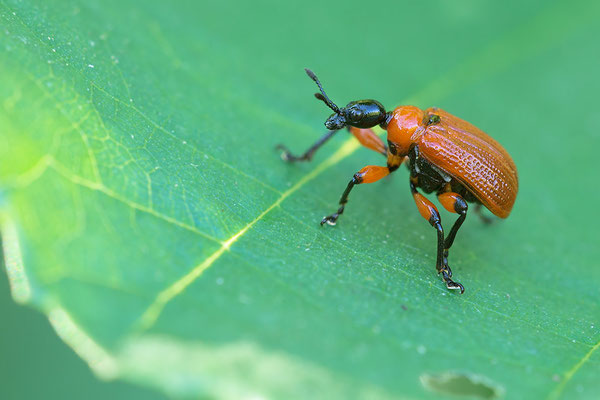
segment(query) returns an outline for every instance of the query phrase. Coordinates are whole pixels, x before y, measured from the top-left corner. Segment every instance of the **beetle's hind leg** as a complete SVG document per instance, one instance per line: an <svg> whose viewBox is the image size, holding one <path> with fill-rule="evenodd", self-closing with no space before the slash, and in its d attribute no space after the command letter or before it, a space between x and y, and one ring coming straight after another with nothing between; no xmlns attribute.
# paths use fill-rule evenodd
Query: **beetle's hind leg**
<svg viewBox="0 0 600 400"><path fill-rule="evenodd" d="M446 270L449 277L452 277L452 272L448 264L448 254L450 248L454 242L457 233L466 218L468 207L467 203L458 193L450 192L446 192L438 195L438 199L445 209L450 212L459 214L459 216L453 225L449 233L444 241L444 245L443 260L444 270ZM461 289L461 293L465 290Z"/></svg>
<svg viewBox="0 0 600 400"><path fill-rule="evenodd" d="M467 203L459 194L452 192L446 192L438 195L438 199L445 209L452 213L457 213L459 216L452 227L444 242L444 262L447 264L448 251L455 239L457 233L466 218L468 207Z"/></svg>
<svg viewBox="0 0 600 400"><path fill-rule="evenodd" d="M444 238L444 231L441 222L441 218L437 209L434 204L417 191L416 184L416 179L411 178L410 185L414 200L420 213L437 231L437 251L436 268L438 272L442 277L448 289L460 290L460 294L464 293L464 289L463 285L452 280L452 272L447 262L447 256L446 241ZM453 239L458 228L455 229L456 222L449 235L448 239Z"/></svg>

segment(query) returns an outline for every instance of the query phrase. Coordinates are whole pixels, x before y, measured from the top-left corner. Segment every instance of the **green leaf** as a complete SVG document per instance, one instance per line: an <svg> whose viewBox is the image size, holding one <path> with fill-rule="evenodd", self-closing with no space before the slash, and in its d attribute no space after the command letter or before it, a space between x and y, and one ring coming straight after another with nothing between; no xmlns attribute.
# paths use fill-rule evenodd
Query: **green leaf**
<svg viewBox="0 0 600 400"><path fill-rule="evenodd" d="M486 398L592 399L600 390L600 312L596 206L600 200L596 151L600 145L596 40L600 36L598 2L431 2L424 4L341 2L240 2L236 4L111 1L84 2L0 0L0 71L0 218L5 261L14 299L46 312L57 333L103 378L119 378L155 388L176 397L257 398L438 398L450 394ZM464 296L446 290L434 269L435 233L414 209L404 168L388 180L354 189L347 210L336 227L319 227L318 220L335 209L340 195L354 171L384 161L341 133L317 153L312 163L285 165L273 149L280 142L300 153L321 135L328 111L311 96L317 87L303 73L304 66L316 71L333 100L341 104L358 98L376 98L389 108L398 104L437 105L485 129L512 153L520 174L520 191L511 217L487 227L470 215L449 255L455 278L467 287ZM456 216L443 212L446 230Z"/></svg>

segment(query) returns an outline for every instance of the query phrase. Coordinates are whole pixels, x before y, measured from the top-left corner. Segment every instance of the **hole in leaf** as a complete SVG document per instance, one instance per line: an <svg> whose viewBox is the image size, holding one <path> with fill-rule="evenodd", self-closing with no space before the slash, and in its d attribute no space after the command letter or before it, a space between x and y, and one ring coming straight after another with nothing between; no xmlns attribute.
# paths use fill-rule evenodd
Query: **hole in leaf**
<svg viewBox="0 0 600 400"><path fill-rule="evenodd" d="M481 399L495 399L501 396L504 392L501 386L494 383L486 377L480 375L465 373L449 372L445 372L440 374L421 374L420 379L423 386L428 390L447 395L460 396Z"/></svg>

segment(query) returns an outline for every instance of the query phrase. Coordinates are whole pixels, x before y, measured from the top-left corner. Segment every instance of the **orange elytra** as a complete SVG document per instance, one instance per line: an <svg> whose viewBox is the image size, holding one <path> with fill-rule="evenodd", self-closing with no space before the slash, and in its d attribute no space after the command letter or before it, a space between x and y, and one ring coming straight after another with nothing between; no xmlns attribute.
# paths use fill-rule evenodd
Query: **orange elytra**
<svg viewBox="0 0 600 400"><path fill-rule="evenodd" d="M487 218L478 212L482 205L499 218L506 218L512 210L518 190L518 177L516 167L508 152L496 141L477 127L441 109L434 107L422 110L414 106L400 106L389 112L376 100L362 100L350 102L346 107L340 108L329 99L315 74L307 68L306 73L318 86L321 92L314 95L335 112L324 122L329 131L301 156L293 156L283 145L277 147L283 149L282 158L289 162L310 160L317 149L337 132L345 127L367 148L383 154L388 158L386 167L368 165L352 176L340 200L340 206L336 212L322 219L321 224L335 225L339 216L343 213L351 190L357 184L375 182L395 171L405 160L410 173L410 188L419 212L437 230L437 253L436 268L448 288L464 291L463 285L452 280L452 272L448 264L448 253L458 231L466 217L469 202L476 204L476 211L485 222ZM428 194L434 192L445 209L459 215L448 234L444 234L439 213L435 205L420 193L418 189ZM371 129L378 125L387 130L387 147Z"/></svg>

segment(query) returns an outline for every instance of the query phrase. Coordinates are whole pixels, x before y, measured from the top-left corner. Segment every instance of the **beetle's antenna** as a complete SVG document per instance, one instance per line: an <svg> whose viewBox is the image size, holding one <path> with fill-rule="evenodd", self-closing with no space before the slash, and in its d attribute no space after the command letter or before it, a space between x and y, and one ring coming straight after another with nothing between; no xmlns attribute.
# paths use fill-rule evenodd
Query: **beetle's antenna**
<svg viewBox="0 0 600 400"><path fill-rule="evenodd" d="M318 99L323 101L328 107L332 109L335 113L340 114L340 110L338 106L329 99L324 90L320 82L314 73L309 69L305 68L305 70L308 76L317 84L319 88L321 93L316 93L315 96Z"/></svg>

